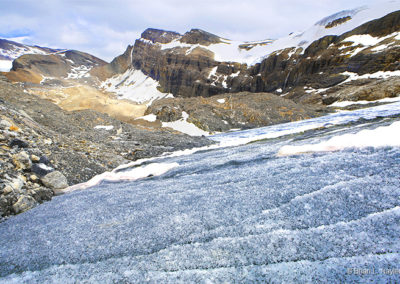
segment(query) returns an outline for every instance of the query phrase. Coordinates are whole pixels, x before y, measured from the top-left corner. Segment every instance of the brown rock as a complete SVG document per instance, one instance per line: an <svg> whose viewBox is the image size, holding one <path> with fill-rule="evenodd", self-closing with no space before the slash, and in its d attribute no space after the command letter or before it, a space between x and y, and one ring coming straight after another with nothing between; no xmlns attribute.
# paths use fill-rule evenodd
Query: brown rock
<svg viewBox="0 0 400 284"><path fill-rule="evenodd" d="M34 198L30 196L23 195L19 197L17 202L12 206L15 213L18 214L26 211L33 208L34 207L38 204Z"/></svg>
<svg viewBox="0 0 400 284"><path fill-rule="evenodd" d="M32 164L31 159L30 161L29 155L24 151L22 151L14 155L13 156L13 162L17 170L26 170L31 168Z"/></svg>

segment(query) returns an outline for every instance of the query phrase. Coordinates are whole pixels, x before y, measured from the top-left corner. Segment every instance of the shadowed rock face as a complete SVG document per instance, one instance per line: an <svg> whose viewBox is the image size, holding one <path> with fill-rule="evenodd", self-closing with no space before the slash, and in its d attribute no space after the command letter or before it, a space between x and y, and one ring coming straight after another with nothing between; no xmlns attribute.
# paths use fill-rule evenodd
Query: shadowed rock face
<svg viewBox="0 0 400 284"><path fill-rule="evenodd" d="M215 35L205 31L198 29L192 29L192 30L184 34L185 35L181 38L181 42L191 44L198 44L206 46L213 44L219 43L221 42L221 38Z"/></svg>
<svg viewBox="0 0 400 284"><path fill-rule="evenodd" d="M129 45L125 51L122 55L120 55L112 60L111 63L104 65L96 66L90 71L91 75L98 77L100 80L104 80L116 74L120 74L125 72L131 65L132 59L132 54L133 46Z"/></svg>
<svg viewBox="0 0 400 284"><path fill-rule="evenodd" d="M175 39L180 37L181 36L179 33L171 31L167 31L150 28L148 29L147 29L141 34L141 38L149 40L153 42L154 43L158 42L159 43L168 43Z"/></svg>
<svg viewBox="0 0 400 284"><path fill-rule="evenodd" d="M297 87L308 86L316 89L332 87L344 81L348 76L341 74L346 71L360 74L373 73L379 71L393 71L399 69L400 48L395 39L388 40L396 43L390 48L377 52L368 48L353 56L348 55L358 47L345 44L345 40L348 36L363 34L368 34L375 37L382 37L400 30L400 10L379 19L364 24L355 29L340 36L326 36L314 42L306 49L298 48L289 48L272 53L260 63L250 67L245 64L216 61L212 52L200 46L206 47L212 44L221 42L221 38L212 34L196 29L191 30L183 35L173 32L151 29L146 30L142 35L142 39L137 40L131 50L129 46L122 59L118 57L106 67L118 73L118 61L123 60L121 71L131 67L141 70L145 74L159 82L161 91L181 97L208 97L223 93L252 92L273 92L280 88L285 92ZM167 43L179 39L183 46L163 50L159 45L151 43ZM183 44L200 44L188 53L189 48ZM310 102L321 103L321 99L310 96ZM130 64L125 60L129 61L128 50L132 55ZM216 67L215 74L210 72Z"/></svg>

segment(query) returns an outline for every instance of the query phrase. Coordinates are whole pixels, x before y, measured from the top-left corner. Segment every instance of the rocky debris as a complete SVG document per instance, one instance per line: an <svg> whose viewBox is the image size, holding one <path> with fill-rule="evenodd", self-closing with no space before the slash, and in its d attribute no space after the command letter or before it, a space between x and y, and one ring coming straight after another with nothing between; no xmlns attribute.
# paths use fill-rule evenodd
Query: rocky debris
<svg viewBox="0 0 400 284"><path fill-rule="evenodd" d="M14 206L12 206L15 213L16 214L18 214L26 211L36 206L38 203L34 198L30 196L23 195L18 198L17 202L12 205Z"/></svg>
<svg viewBox="0 0 400 284"><path fill-rule="evenodd" d="M40 158L37 156L33 154L32 154L30 158L32 162L39 163L40 162Z"/></svg>
<svg viewBox="0 0 400 284"><path fill-rule="evenodd" d="M22 151L12 156L13 160L13 162L17 170L28 170L31 168L32 164L32 163L28 155L25 151Z"/></svg>
<svg viewBox="0 0 400 284"><path fill-rule="evenodd" d="M54 194L52 189L45 187L36 174L34 174L34 168L40 160L39 156L43 154L41 150L37 147L37 143L41 140L31 129L24 127L18 123L18 127L12 128L8 125L3 124L0 134L5 138L0 140L0 219L13 214L18 214L34 207L38 204L51 199ZM16 125L16 121L20 119L16 113L2 104L0 107L2 112L1 117L7 121L13 121L12 125Z"/></svg>
<svg viewBox="0 0 400 284"><path fill-rule="evenodd" d="M0 128L3 129L7 129L11 127L12 125L9 121L5 120L1 120L0 123Z"/></svg>
<svg viewBox="0 0 400 284"><path fill-rule="evenodd" d="M12 139L9 145L11 146L9 147L12 147L16 146L20 148L27 148L29 145L25 142L19 139Z"/></svg>
<svg viewBox="0 0 400 284"><path fill-rule="evenodd" d="M334 87L330 89L323 93L323 97L322 99L323 103L328 105L338 101L373 101L382 99L395 97L400 94L400 77L391 77L393 78L381 79L365 79L352 82Z"/></svg>
<svg viewBox="0 0 400 284"><path fill-rule="evenodd" d="M205 146L214 143L205 138L181 135L167 129L157 129L127 124L103 114L91 110L67 112L50 102L24 92L23 87L10 83L5 80L0 80L0 122L0 150L0 218L5 217L22 212L35 205L51 199L54 194L58 194L60 188L86 181L98 174L109 171L122 164L142 158L157 156L163 153L190 148ZM113 130L94 129L99 125L113 125ZM32 202L32 197L36 202Z"/></svg>
<svg viewBox="0 0 400 284"><path fill-rule="evenodd" d="M209 132L223 132L232 129L245 129L305 119L322 115L324 112L324 108L314 107L295 103L292 101L273 94L265 93L255 93L241 92L243 93L217 95L209 98L181 98L165 99L154 102L148 109L147 114L154 113L159 121L167 122L179 120L182 116L182 111L189 114L188 122L192 122L198 127Z"/></svg>
<svg viewBox="0 0 400 284"><path fill-rule="evenodd" d="M69 186L66 178L61 172L57 171L54 171L47 174L41 178L42 183L47 187L53 189L63 189Z"/></svg>
<svg viewBox="0 0 400 284"><path fill-rule="evenodd" d="M376 100L397 97L400 93L400 77L394 75L393 77L377 79L372 78L355 80L347 82L324 89L315 89L311 87L296 87L284 94L286 98L298 103L318 105L329 105L335 102L348 101L371 101L371 104L377 103ZM363 105L359 105L359 107L368 106L364 103Z"/></svg>

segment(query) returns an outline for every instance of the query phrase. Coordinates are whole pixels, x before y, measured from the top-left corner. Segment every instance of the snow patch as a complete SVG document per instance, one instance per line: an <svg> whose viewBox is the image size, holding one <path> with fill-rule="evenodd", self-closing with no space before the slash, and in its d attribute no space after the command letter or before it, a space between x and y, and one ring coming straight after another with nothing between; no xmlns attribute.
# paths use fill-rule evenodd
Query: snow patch
<svg viewBox="0 0 400 284"><path fill-rule="evenodd" d="M370 74L359 75L356 73L345 71L347 72L340 73L343 75L349 76L346 80L338 85L343 84L351 81L363 79L386 79L390 77L399 76L400 76L400 70L395 70L397 71L380 71Z"/></svg>
<svg viewBox="0 0 400 284"><path fill-rule="evenodd" d="M54 170L54 168L46 165L47 164L41 163L36 164L42 169L48 171Z"/></svg>
<svg viewBox="0 0 400 284"><path fill-rule="evenodd" d="M108 126L104 125L98 125L93 128L95 129L100 129L107 130L111 130L115 127L112 125L106 125Z"/></svg>
<svg viewBox="0 0 400 284"><path fill-rule="evenodd" d="M238 76L239 76L240 72L240 71L235 72L237 73L231 73L233 74L229 75L229 77L234 78Z"/></svg>
<svg viewBox="0 0 400 284"><path fill-rule="evenodd" d="M159 85L157 81L156 81L150 77L145 75L142 71L133 69L128 69L125 73L112 77L103 82L101 85L102 88L107 91L118 95L120 99L128 99L138 103L144 103L146 102L150 104L153 100L169 97L173 97L173 94L163 93L157 89Z"/></svg>
<svg viewBox="0 0 400 284"><path fill-rule="evenodd" d="M372 37L371 35L367 34L364 34L360 35L354 35L347 38L342 41L343 42L352 42L354 43L352 45L356 46L357 45L370 46L375 45L381 41L383 39L376 37Z"/></svg>
<svg viewBox="0 0 400 284"><path fill-rule="evenodd" d="M361 104L361 105L365 104L378 103L388 103L400 101L400 97L395 97L391 98L387 98L371 101L367 101L363 100L359 101L338 101L328 106L330 107L346 107L352 105Z"/></svg>
<svg viewBox="0 0 400 284"><path fill-rule="evenodd" d="M45 55L50 53L45 52L45 51L38 48L24 45L23 46L19 46L13 45L11 48L7 49L0 49L0 55L9 59L13 60L25 54L40 54Z"/></svg>
<svg viewBox="0 0 400 284"><path fill-rule="evenodd" d="M350 55L350 58L351 57L366 49L375 46L377 47L371 49L371 51L375 52L379 52L395 44L394 42L393 42L389 44L380 44L380 43L389 38L395 38L399 36L399 32L396 32L383 37L374 37L368 34L358 35L354 35L347 38L342 41L343 42L352 42L351 46L362 46L348 52L343 55ZM340 48L340 49L344 49L349 47L345 45L341 47Z"/></svg>
<svg viewBox="0 0 400 284"><path fill-rule="evenodd" d="M151 122L155 122L157 120L157 116L153 114L149 114L141 117L136 118L136 120L143 119L141 120L145 120Z"/></svg>
<svg viewBox="0 0 400 284"><path fill-rule="evenodd" d="M298 154L318 152L336 151L348 148L381 147L388 147L386 146L396 147L400 146L400 129L400 122L395 122L389 126L380 127L373 130L363 130L355 134L347 134L333 137L326 141L316 144L312 144L296 146L287 145L282 147L279 151L277 155L280 156L296 155Z"/></svg>
<svg viewBox="0 0 400 284"><path fill-rule="evenodd" d="M191 136L205 136L209 135L209 133L199 128L195 125L192 123L186 122L189 117L189 116L186 112L182 112L182 119L176 121L170 122L162 122L162 126L164 127L168 127L180 132L187 134Z"/></svg>
<svg viewBox="0 0 400 284"><path fill-rule="evenodd" d="M88 67L84 65L80 65L82 66L78 66L72 67L71 71L67 75L67 79L77 79L90 77L89 71L93 68L89 67Z"/></svg>
<svg viewBox="0 0 400 284"><path fill-rule="evenodd" d="M215 76L218 68L218 66L217 66L213 68L212 69L209 74L207 78L210 79L214 76Z"/></svg>
<svg viewBox="0 0 400 284"><path fill-rule="evenodd" d="M12 67L12 62L14 61L8 60L0 60L0 72L8 72L10 71Z"/></svg>
<svg viewBox="0 0 400 284"><path fill-rule="evenodd" d="M143 178L155 176L159 176L169 171L174 168L178 167L180 165L177 163L152 163L141 167L137 167L127 170L121 171L117 168L110 172L106 172L102 174L96 176L87 182L71 186L64 190L65 193L88 188L99 184L103 181L132 181L137 180Z"/></svg>

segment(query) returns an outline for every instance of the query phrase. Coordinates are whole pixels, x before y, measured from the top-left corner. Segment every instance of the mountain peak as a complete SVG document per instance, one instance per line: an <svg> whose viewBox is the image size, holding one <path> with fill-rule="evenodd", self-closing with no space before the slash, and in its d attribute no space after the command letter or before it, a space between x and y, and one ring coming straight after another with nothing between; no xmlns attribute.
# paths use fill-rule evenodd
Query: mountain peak
<svg viewBox="0 0 400 284"><path fill-rule="evenodd" d="M180 41L183 43L192 44L210 45L211 44L221 43L221 38L218 36L200 29L191 29L190 31L185 33L181 39Z"/></svg>
<svg viewBox="0 0 400 284"><path fill-rule="evenodd" d="M154 43L168 43L177 38L181 36L179 33L172 31L161 30L161 29L148 28L141 34L141 38L149 40L153 42Z"/></svg>

